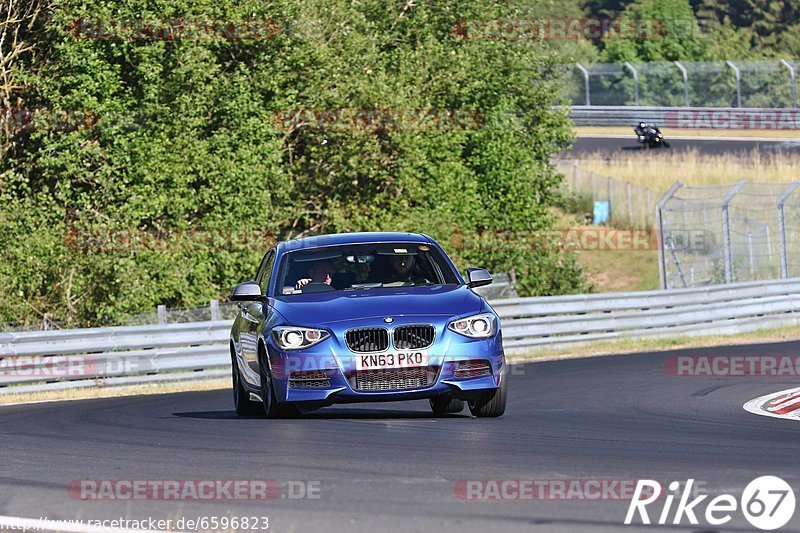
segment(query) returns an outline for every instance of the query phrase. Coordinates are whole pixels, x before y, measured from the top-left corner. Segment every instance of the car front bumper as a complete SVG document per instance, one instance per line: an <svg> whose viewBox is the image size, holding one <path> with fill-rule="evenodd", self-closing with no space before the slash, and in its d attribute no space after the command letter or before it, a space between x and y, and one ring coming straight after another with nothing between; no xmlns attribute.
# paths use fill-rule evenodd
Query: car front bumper
<svg viewBox="0 0 800 533"><path fill-rule="evenodd" d="M386 376L378 372L374 381L365 381L355 368L357 354L351 352L334 338L302 352L280 350L273 342L267 343L273 384L278 401L322 405L345 403L413 400L444 396L469 400L500 386L505 364L501 335L499 331L490 339L469 339L450 332L426 350L429 357L428 366L415 369L394 369ZM478 365L483 361L487 363L486 375L466 377L465 366ZM416 381L403 376L420 376L424 373L427 377ZM374 390L370 387L381 387L383 390ZM367 382L369 389L362 388Z"/></svg>

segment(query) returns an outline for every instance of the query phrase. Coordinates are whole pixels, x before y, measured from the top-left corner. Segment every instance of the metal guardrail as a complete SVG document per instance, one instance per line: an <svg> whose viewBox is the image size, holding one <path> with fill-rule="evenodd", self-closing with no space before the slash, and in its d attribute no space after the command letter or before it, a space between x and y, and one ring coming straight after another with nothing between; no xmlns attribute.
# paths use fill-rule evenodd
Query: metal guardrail
<svg viewBox="0 0 800 533"><path fill-rule="evenodd" d="M770 129L791 131L800 129L800 108L748 108L726 107L644 107L622 106L572 106L569 116L577 126L631 126L642 121L668 127L690 129L724 129L728 130L747 129Z"/></svg>
<svg viewBox="0 0 800 533"><path fill-rule="evenodd" d="M739 333L767 327L800 323L800 278L742 283L673 290L493 300L492 305L502 318L504 345L509 353L544 347L558 347L609 339ZM230 320L192 323L0 334L0 394L101 386L217 378L229 375L230 357L228 347Z"/></svg>

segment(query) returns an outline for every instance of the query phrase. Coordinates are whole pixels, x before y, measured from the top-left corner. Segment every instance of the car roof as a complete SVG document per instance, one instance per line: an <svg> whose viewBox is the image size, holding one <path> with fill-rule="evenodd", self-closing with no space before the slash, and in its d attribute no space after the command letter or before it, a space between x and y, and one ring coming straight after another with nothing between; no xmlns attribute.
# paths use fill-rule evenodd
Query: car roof
<svg viewBox="0 0 800 533"><path fill-rule="evenodd" d="M432 240L424 234L417 233L395 232L355 232L353 233L343 233L323 235L290 240L282 243L283 252L287 252L299 249L326 246L357 244L391 242L401 242L430 243Z"/></svg>

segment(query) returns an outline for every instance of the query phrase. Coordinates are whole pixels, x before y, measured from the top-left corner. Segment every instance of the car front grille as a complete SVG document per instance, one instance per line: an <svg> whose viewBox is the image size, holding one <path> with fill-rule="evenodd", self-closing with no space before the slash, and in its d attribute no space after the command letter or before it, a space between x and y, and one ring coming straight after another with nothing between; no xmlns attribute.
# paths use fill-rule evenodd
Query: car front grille
<svg viewBox="0 0 800 533"><path fill-rule="evenodd" d="M429 382L428 377L428 367L414 367L412 368L390 369L359 371L355 373L356 389L368 391L377 391L406 389L427 387Z"/></svg>
<svg viewBox="0 0 800 533"><path fill-rule="evenodd" d="M364 353L388 350L389 338L387 330L383 328L361 328L348 331L345 335L345 339L348 347L354 352Z"/></svg>
<svg viewBox="0 0 800 533"><path fill-rule="evenodd" d="M463 379L486 376L492 375L492 369L489 361L483 360L472 360L468 361L462 361L458 362L453 376L457 379Z"/></svg>
<svg viewBox="0 0 800 533"><path fill-rule="evenodd" d="M409 325L407 326L400 326L395 329L393 333L393 342L395 347L399 350L410 350L423 349L432 345L435 337L435 328L431 325Z"/></svg>

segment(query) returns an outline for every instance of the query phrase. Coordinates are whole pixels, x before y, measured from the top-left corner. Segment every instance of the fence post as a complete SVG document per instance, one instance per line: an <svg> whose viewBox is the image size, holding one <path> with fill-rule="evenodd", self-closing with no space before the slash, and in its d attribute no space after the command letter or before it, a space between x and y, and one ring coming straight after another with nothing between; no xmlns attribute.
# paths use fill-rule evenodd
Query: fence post
<svg viewBox="0 0 800 533"><path fill-rule="evenodd" d="M166 306L164 305L158 305L157 310L158 324L166 324L167 322L167 317Z"/></svg>
<svg viewBox="0 0 800 533"><path fill-rule="evenodd" d="M624 64L624 67L630 70L633 76L634 86L634 98L635 106L640 106L639 91L639 83L638 72L635 68L631 63L626 61Z"/></svg>
<svg viewBox="0 0 800 533"><path fill-rule="evenodd" d="M629 225L633 227L633 220L632 197L632 184L629 182L627 182L626 187L627 196L628 218Z"/></svg>
<svg viewBox="0 0 800 533"><path fill-rule="evenodd" d="M783 64L788 70L790 75L792 98L792 103L793 107L797 107L796 79L795 71L793 66L785 60L781 58L780 63Z"/></svg>
<svg viewBox="0 0 800 533"><path fill-rule="evenodd" d="M786 236L785 217L784 207L786 201L800 186L800 181L793 181L777 200L778 216L778 225L780 252L781 278L789 278L788 265L788 253Z"/></svg>
<svg viewBox="0 0 800 533"><path fill-rule="evenodd" d="M591 106L590 94L590 90L589 75L588 70L579 63L576 63L575 66L582 72L584 77L585 91L585 106Z"/></svg>
<svg viewBox="0 0 800 533"><path fill-rule="evenodd" d="M573 165L573 184L574 188L573 191L577 196L579 193L579 174L580 170L579 169L578 162L574 160Z"/></svg>
<svg viewBox="0 0 800 533"><path fill-rule="evenodd" d="M675 61L674 63L681 72L683 77L684 85L685 106L688 107L690 106L689 92L688 77L688 73L685 67L679 62Z"/></svg>
<svg viewBox="0 0 800 533"><path fill-rule="evenodd" d="M737 103L737 107L742 108L741 99L741 76L739 68L735 65L731 60L726 61L726 65L732 69L735 75L736 83Z"/></svg>
<svg viewBox="0 0 800 533"><path fill-rule="evenodd" d="M721 206L722 210L723 251L725 276L725 283L733 283L733 276L732 253L730 236L729 207L730 202L739 191L748 181L742 180L734 185L724 199Z"/></svg>
<svg viewBox="0 0 800 533"><path fill-rule="evenodd" d="M680 181L676 181L657 203L655 215L656 221L656 232L658 252L659 270L660 285L662 289L667 289L666 277L667 271L665 262L663 229L663 223L661 211L666 204L683 185ZM648 205L649 203L649 194L650 190L647 188L648 196Z"/></svg>
<svg viewBox="0 0 800 533"><path fill-rule="evenodd" d="M219 301L215 299L214 299L210 301L210 309L211 321L215 321L219 320Z"/></svg>
<svg viewBox="0 0 800 533"><path fill-rule="evenodd" d="M749 227L749 222L747 218L745 218L745 230L747 242L748 256L749 267L750 275L750 281L755 280L755 272L754 255L752 237L752 233Z"/></svg>
<svg viewBox="0 0 800 533"><path fill-rule="evenodd" d="M608 221L610 225L612 218L614 212L615 214L615 209L613 205L613 178L609 176L607 180L608 184L608 194L609 212Z"/></svg>

